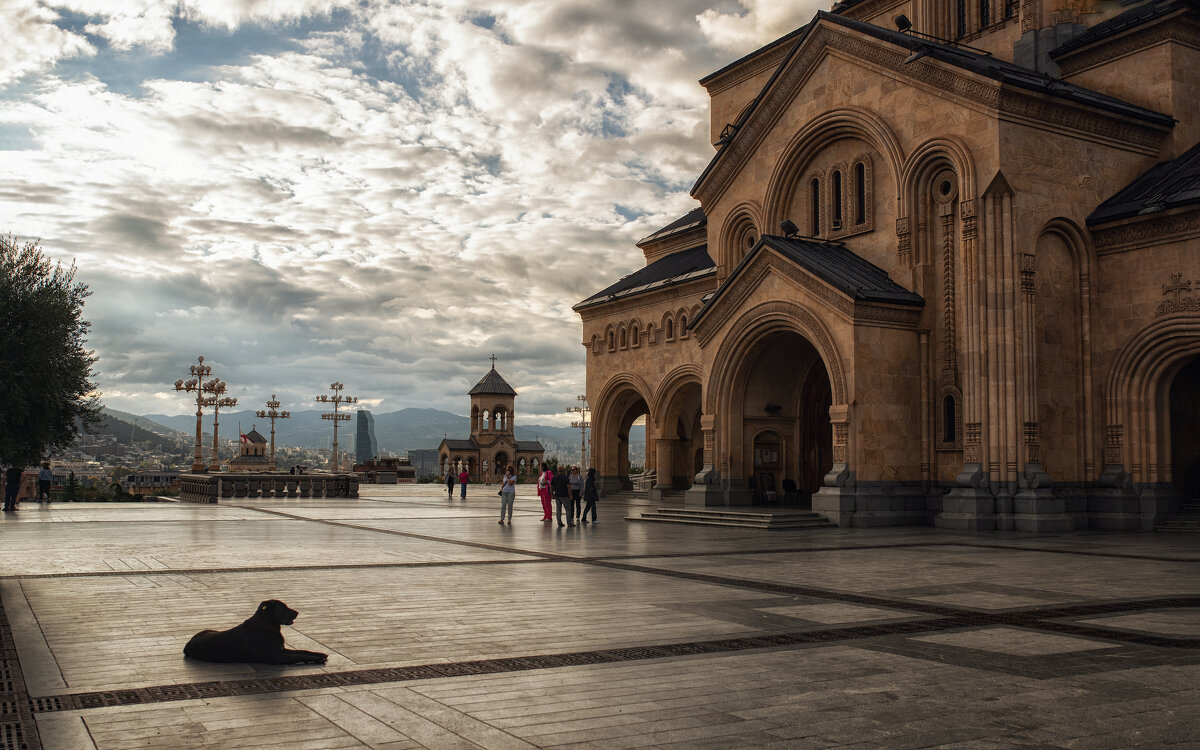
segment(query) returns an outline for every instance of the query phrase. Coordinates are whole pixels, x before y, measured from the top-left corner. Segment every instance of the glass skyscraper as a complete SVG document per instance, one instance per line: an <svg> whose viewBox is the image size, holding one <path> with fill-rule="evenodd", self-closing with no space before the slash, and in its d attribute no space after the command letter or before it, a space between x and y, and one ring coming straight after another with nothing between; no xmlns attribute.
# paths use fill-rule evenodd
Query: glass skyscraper
<svg viewBox="0 0 1200 750"><path fill-rule="evenodd" d="M355 448L356 464L364 464L370 462L378 456L378 448L374 430L374 422L372 414L367 410L358 410L357 415L356 450Z"/></svg>

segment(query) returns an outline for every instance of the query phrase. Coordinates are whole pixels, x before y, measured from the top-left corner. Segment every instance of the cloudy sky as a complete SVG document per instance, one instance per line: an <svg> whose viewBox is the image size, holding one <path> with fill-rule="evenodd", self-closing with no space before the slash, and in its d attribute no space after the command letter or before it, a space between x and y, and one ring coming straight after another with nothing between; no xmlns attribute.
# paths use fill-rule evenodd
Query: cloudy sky
<svg viewBox="0 0 1200 750"><path fill-rule="evenodd" d="M187 413L195 406L169 388L202 353L244 408L260 408L273 391L290 409L308 409L334 379L378 413L416 406L465 413L467 391L498 357L497 368L520 393L517 418L524 423L570 420L563 411L584 388L585 353L573 304L643 264L634 242L696 206L687 191L709 158L707 96L696 80L807 21L826 2L769 0L0 0L0 233L40 242L47 255L78 264L77 278L94 290L85 310L104 403L135 413Z"/></svg>

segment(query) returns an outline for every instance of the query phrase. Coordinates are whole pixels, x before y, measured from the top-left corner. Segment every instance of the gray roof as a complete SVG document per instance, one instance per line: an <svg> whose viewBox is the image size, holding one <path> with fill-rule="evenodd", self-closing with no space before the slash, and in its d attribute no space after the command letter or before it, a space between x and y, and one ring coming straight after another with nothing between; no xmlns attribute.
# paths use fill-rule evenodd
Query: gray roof
<svg viewBox="0 0 1200 750"><path fill-rule="evenodd" d="M532 441L516 441L516 451L544 451L544 447L537 439Z"/></svg>
<svg viewBox="0 0 1200 750"><path fill-rule="evenodd" d="M607 302L617 298L650 291L674 284L714 274L715 266L707 251L707 245L701 245L694 248L670 254L640 269L575 305L573 309L578 310L596 304Z"/></svg>
<svg viewBox="0 0 1200 750"><path fill-rule="evenodd" d="M1151 0L1096 25L1050 52L1051 58L1056 58L1087 45L1118 34L1179 10L1188 9L1200 9L1199 0Z"/></svg>
<svg viewBox="0 0 1200 750"><path fill-rule="evenodd" d="M706 225L707 219L702 208L697 207L678 219L649 235L638 242L638 246L698 227Z"/></svg>
<svg viewBox="0 0 1200 750"><path fill-rule="evenodd" d="M444 443L447 449L453 451L472 451L477 450L478 446L473 439L445 439Z"/></svg>
<svg viewBox="0 0 1200 750"><path fill-rule="evenodd" d="M1099 206L1087 218L1088 226L1134 216L1155 213L1172 208L1200 203L1200 142L1174 159L1157 164Z"/></svg>
<svg viewBox="0 0 1200 750"><path fill-rule="evenodd" d="M488 394L517 396L516 392L499 374L493 366L489 372L469 391L469 395Z"/></svg>
<svg viewBox="0 0 1200 750"><path fill-rule="evenodd" d="M262 435L252 428L250 432L245 435L251 442L260 443L264 443L268 442L266 438Z"/></svg>
<svg viewBox="0 0 1200 750"><path fill-rule="evenodd" d="M704 305L692 324L696 324L756 257L769 248L855 300L917 307L924 306L925 302L921 296L906 289L892 280L885 271L847 249L843 244L810 238L783 237L764 234L720 287Z"/></svg>

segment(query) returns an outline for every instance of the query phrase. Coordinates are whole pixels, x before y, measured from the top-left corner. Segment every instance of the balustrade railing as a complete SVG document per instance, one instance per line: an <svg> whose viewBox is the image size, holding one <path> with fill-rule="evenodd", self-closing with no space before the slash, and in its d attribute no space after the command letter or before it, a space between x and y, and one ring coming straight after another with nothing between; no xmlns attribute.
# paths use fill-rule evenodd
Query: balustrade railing
<svg viewBox="0 0 1200 750"><path fill-rule="evenodd" d="M217 503L220 499L317 497L322 498L358 498L359 478L353 474L234 474L215 473L211 474L188 474L180 476L180 497L183 502L204 503Z"/></svg>

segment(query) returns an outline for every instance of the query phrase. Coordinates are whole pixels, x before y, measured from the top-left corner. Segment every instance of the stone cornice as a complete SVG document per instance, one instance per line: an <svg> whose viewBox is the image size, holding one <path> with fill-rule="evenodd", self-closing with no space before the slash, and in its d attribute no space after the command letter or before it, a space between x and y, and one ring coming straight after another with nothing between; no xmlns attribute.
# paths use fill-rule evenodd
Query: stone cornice
<svg viewBox="0 0 1200 750"><path fill-rule="evenodd" d="M1173 211L1130 218L1117 223L1091 229L1091 233L1098 255L1105 255L1191 239L1200 239L1200 207L1192 206Z"/></svg>
<svg viewBox="0 0 1200 750"><path fill-rule="evenodd" d="M774 48L765 50L756 56L752 56L740 63L735 63L726 70L701 80L701 84L711 97L727 89L753 77L764 71L778 66L787 55L794 40L786 43L777 43Z"/></svg>
<svg viewBox="0 0 1200 750"><path fill-rule="evenodd" d="M677 284L664 286L637 294L617 297L609 301L600 302L575 310L585 325L599 318L617 315L627 315L631 310L659 305L666 297L675 300L694 297L688 305L698 303L703 296L711 292L717 287L715 269L713 273Z"/></svg>
<svg viewBox="0 0 1200 750"><path fill-rule="evenodd" d="M906 65L908 50L868 39L822 22L812 31L757 107L732 140L720 150L693 189L692 194L705 206L712 205L740 171L827 52L836 51L851 59L863 62L941 97L952 97L963 103L1015 119L1043 122L1052 126L1095 137L1127 143L1142 152L1155 147L1165 131L1148 123L1138 123L1118 114L1105 112L1064 100L1036 94L926 58Z"/></svg>
<svg viewBox="0 0 1200 750"><path fill-rule="evenodd" d="M1125 33L1102 39L1063 54L1055 59L1064 78L1117 59L1166 42L1173 42L1200 49L1200 22L1194 13L1187 9L1182 9L1177 13L1167 15Z"/></svg>
<svg viewBox="0 0 1200 750"><path fill-rule="evenodd" d="M674 252L690 249L697 246L705 244L707 237L707 226L701 226L686 231L671 235L661 240L645 243L638 246L643 252L647 265Z"/></svg>

